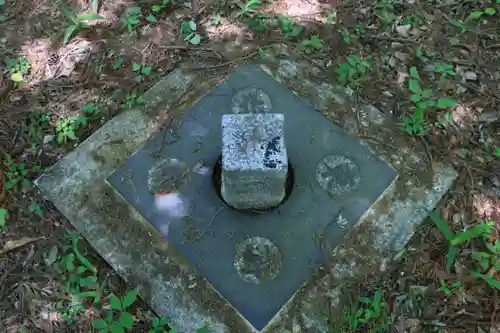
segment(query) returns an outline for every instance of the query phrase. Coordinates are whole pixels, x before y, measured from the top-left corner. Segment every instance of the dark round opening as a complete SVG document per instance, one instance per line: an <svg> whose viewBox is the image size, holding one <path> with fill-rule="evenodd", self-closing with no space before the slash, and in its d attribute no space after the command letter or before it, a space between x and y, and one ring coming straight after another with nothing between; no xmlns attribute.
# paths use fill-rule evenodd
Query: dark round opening
<svg viewBox="0 0 500 333"><path fill-rule="evenodd" d="M222 155L220 155L217 160L214 166L212 177L214 188L218 197L229 207L242 213L252 215L257 215L261 214L275 210L280 206L286 202L290 196L292 192L294 183L294 171L290 160L288 160L288 168L287 177L285 183L285 195L283 199L279 204L275 206L262 209L238 209L233 207L226 202L222 196L221 192L222 180L221 176L222 172Z"/></svg>

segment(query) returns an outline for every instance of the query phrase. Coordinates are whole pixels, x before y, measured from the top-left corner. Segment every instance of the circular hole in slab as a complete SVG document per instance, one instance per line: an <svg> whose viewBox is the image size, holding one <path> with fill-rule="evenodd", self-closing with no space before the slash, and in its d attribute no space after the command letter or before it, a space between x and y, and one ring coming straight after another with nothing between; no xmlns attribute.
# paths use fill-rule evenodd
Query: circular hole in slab
<svg viewBox="0 0 500 333"><path fill-rule="evenodd" d="M224 202L229 208L233 209L245 214L252 215L259 215L264 213L273 211L285 203L289 198L292 192L294 184L294 169L289 159L288 161L288 168L287 177L285 183L285 195L283 199L279 204L275 206L262 209L241 209L235 208L228 204L224 199L221 192L222 188L222 155L219 156L214 166L212 174L212 179L215 191L220 200Z"/></svg>

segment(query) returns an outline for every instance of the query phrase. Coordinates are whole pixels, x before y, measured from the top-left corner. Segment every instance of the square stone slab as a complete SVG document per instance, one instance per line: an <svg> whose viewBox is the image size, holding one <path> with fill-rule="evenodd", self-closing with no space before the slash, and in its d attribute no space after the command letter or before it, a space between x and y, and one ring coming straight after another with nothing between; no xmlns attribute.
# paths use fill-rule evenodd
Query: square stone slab
<svg viewBox="0 0 500 333"><path fill-rule="evenodd" d="M196 104L184 112L176 126L176 132L167 131L156 135L107 179L135 209L160 231L214 288L226 299L258 330L262 330L325 259L322 246L324 240L334 247L342 242L344 236L360 219L396 178L395 170L350 136L340 127L320 114L310 103L298 97L257 66L249 65L232 72L226 79ZM288 157L293 170L293 186L285 203L275 210L258 215L247 215L227 207L220 198L220 166L217 162L221 154L221 119L222 115L241 112L250 113L266 112L282 112L285 118L284 127ZM154 210L154 192L180 192L188 207L188 214L181 222ZM209 172L201 172L203 166L208 167Z"/></svg>
<svg viewBox="0 0 500 333"><path fill-rule="evenodd" d="M206 76L206 72L177 69L146 92L147 111L137 109L122 112L103 126L75 149L64 157L36 181L43 195L55 205L100 254L132 288L139 287L140 295L157 314L169 317L179 333L192 333L206 324L213 333L255 333L254 329L234 309L176 249L177 245L172 244L105 180L117 169L124 165L131 155L148 143L149 138L167 124L171 131L165 137L164 143L172 143L180 138L175 136L176 128L180 123L170 122L212 90L214 86L226 79L226 73L220 72ZM285 306L262 332L268 333L329 332L329 313L340 314L343 304L339 302L340 288L347 280L362 280L367 274L382 274L393 257L403 248L419 225L452 185L457 173L450 167L436 160L429 161L424 146L395 130L393 120L375 108L353 97L353 91L336 85L324 76L324 69L315 68L309 61L282 59L283 50L268 50L261 68L286 87L312 104L322 115L348 131L352 139L390 164L399 175L345 236L338 235L341 240L336 247L322 241L323 255L328 261ZM251 90L234 98L233 112L243 112L249 107L256 112L266 112L271 105L263 90ZM221 224L217 212L225 205L217 198L212 214L196 222L205 227L212 223L199 241L206 242ZM330 132L318 132L311 141L320 141L335 148L337 144ZM262 240L257 238L258 250L274 259L276 251ZM191 174L201 178L214 162L206 160L207 166L198 165ZM208 135L202 126L193 128L196 138ZM313 177L308 186L321 193L322 189ZM317 213L318 204L301 213L306 216ZM240 102L253 92L253 97L248 104ZM153 155L163 157L160 145ZM331 196L328 206L335 205L336 198ZM163 185L177 186L174 180ZM176 160L168 160L170 165L178 165ZM269 299L267 295L261 302L264 306ZM196 231L190 236L202 234L204 230ZM297 128L301 129L308 124L300 123ZM293 200L297 186L288 201ZM224 207L219 215L230 210ZM296 155L290 158L293 165ZM242 253L240 245L236 252Z"/></svg>
<svg viewBox="0 0 500 333"><path fill-rule="evenodd" d="M222 115L222 152L221 195L225 202L232 207L239 209L260 209L274 207L280 204L285 197L285 189L288 172L288 158L285 144L284 131L284 114L256 113L247 113L243 114Z"/></svg>

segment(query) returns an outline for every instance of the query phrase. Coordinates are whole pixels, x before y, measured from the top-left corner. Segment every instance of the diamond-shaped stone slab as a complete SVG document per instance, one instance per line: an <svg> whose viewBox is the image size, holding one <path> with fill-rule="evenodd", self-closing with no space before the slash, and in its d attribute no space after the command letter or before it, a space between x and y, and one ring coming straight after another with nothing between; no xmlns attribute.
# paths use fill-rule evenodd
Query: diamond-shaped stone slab
<svg viewBox="0 0 500 333"><path fill-rule="evenodd" d="M132 288L140 287L139 295L157 314L169 317L179 333L190 333L207 324L213 333L255 333L254 329L232 308L184 258L107 182L106 178L147 142L151 135L165 124L165 117L176 117L226 78L225 72L207 76L205 72L185 70L178 68L148 90L143 96L148 106L147 111L138 109L125 111L109 121L72 151L65 156L36 181L44 197L52 202L110 265ZM387 268L391 258L402 250L420 224L452 185L457 174L454 169L436 160L429 162L424 146L412 141L395 129L391 118L362 100L356 100L352 91L336 84L308 61L284 59L282 50L268 50L262 68L308 101L355 136L359 136L365 146L388 161L397 171L399 176L349 233L340 245L324 252L330 261L284 308L262 332L269 333L313 332L324 333L331 331L329 313L323 305L331 304L330 312L341 312L343 304L338 297L346 279L362 280L368 274L379 274ZM251 103L249 107L258 112L266 112L271 105L269 96L252 89L238 94L233 112L240 112L250 104L241 102L245 97L253 94L258 103ZM237 262L254 243L262 244L262 252L270 258L276 258L276 250L262 238L254 237L240 243L237 249ZM201 166L197 169L201 174L207 170ZM265 275L272 276L274 271L268 270Z"/></svg>
<svg viewBox="0 0 500 333"><path fill-rule="evenodd" d="M213 286L226 299L257 329L262 329L323 261L322 238L326 239L331 247L335 247L396 178L396 172L338 126L320 114L307 102L299 98L256 66L250 65L237 70L195 105L184 112L174 130L158 134L107 179L151 224L167 237L169 241ZM255 216L246 215L226 207L215 192L212 172L221 153L221 116L226 113L275 112L284 114L288 156L294 168L294 184L293 191L287 201L275 211ZM258 284L242 278L238 257L257 246L262 256L273 262L280 261L278 271L270 270ZM178 191L188 207L188 215L182 220L173 219L154 210L154 193L163 190ZM151 174L164 174L152 182Z"/></svg>

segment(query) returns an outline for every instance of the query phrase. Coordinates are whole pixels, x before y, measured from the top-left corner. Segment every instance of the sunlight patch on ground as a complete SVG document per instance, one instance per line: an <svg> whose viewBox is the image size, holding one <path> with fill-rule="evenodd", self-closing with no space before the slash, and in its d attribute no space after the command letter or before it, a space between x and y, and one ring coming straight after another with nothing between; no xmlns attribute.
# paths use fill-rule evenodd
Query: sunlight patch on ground
<svg viewBox="0 0 500 333"><path fill-rule="evenodd" d="M9 326L9 322L7 319L6 323L5 323L7 328L6 333L17 333L22 332L23 329L27 329L24 326L16 324L10 325ZM14 319L16 318L12 317L13 320L16 320Z"/></svg>
<svg viewBox="0 0 500 333"><path fill-rule="evenodd" d="M470 124L475 123L477 119L475 112L471 107L461 104L459 104L451 111L452 119L455 125L456 125L461 128L465 128L466 127Z"/></svg>
<svg viewBox="0 0 500 333"><path fill-rule="evenodd" d="M94 69L88 66L89 60L92 54L98 52L102 46L100 42L92 42L80 37L76 37L66 45L55 48L49 39L36 39L25 41L21 47L20 55L24 55L28 60L31 66L30 73L24 84L20 86L19 94L32 88L39 87L43 82L50 91L58 91L57 87L66 86L70 88L63 99L50 103L46 106L51 109L51 112L61 118L66 118L77 114L82 106L95 99L95 91L88 89L84 89L76 84L72 90L70 85L68 86L67 80L70 79L75 82L79 81L83 71L88 70L93 71Z"/></svg>
<svg viewBox="0 0 500 333"><path fill-rule="evenodd" d="M313 17L322 13L326 10L331 8L328 8L318 0L279 0L281 1L276 1L268 8L273 12L277 14L281 14L288 17L299 16L309 16Z"/></svg>
<svg viewBox="0 0 500 333"><path fill-rule="evenodd" d="M220 25L216 25L208 24L203 28L206 29L206 34L209 39L216 42L229 41L233 41L238 44L242 42L245 37L247 37L248 32L245 26L241 24L227 21L228 20L223 20Z"/></svg>
<svg viewBox="0 0 500 333"><path fill-rule="evenodd" d="M57 322L61 321L61 316L59 312L52 311L50 308L49 308L42 310L40 313L40 318L47 321L53 322Z"/></svg>
<svg viewBox="0 0 500 333"><path fill-rule="evenodd" d="M109 2L107 1L102 2L102 4L99 9L99 15L105 17L107 23L112 23L115 21L119 20L120 16L125 9L130 7L137 6L134 2L126 0L117 0Z"/></svg>
<svg viewBox="0 0 500 333"><path fill-rule="evenodd" d="M83 63L87 58L93 44L85 40L76 38L69 44L56 49L51 48L51 42L47 39L35 39L30 41L26 41L21 47L22 54L26 56L31 66L31 76L39 78L52 79L62 77L67 77L71 75L77 65Z"/></svg>
<svg viewBox="0 0 500 333"><path fill-rule="evenodd" d="M473 199L473 205L476 211L476 213L480 219L497 221L497 223L500 223L500 200L489 197L482 195L475 195Z"/></svg>
<svg viewBox="0 0 500 333"><path fill-rule="evenodd" d="M43 77L45 69L50 52L50 42L45 39L37 39L26 41L21 47L21 54L25 56L29 62L31 66L31 77Z"/></svg>

